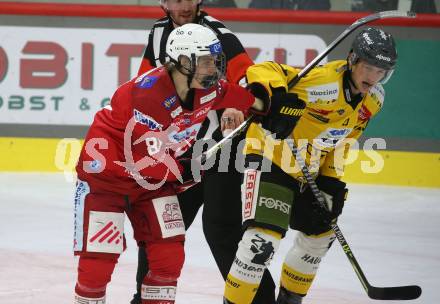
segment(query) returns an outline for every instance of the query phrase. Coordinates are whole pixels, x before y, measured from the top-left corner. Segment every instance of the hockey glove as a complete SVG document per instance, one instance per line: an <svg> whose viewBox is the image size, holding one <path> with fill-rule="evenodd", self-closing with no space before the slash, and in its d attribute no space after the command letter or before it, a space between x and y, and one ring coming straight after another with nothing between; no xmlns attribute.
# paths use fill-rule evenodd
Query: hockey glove
<svg viewBox="0 0 440 304"><path fill-rule="evenodd" d="M253 106L249 109L249 113L255 115L255 117L254 121L259 122L261 122L262 117L267 115L269 111L271 106L271 102L267 91L264 86L259 83L252 83L248 85L247 89L254 95L255 99L255 101L259 100L260 104L260 109L255 108L255 106Z"/></svg>
<svg viewBox="0 0 440 304"><path fill-rule="evenodd" d="M316 227L323 232L330 230L330 225L332 221L336 219L342 212L343 207L348 193L348 189L346 187L346 183L341 181L336 178L320 175L316 179L316 183L318 187L324 196L327 204L327 208L324 208L315 198L312 204L313 205L312 209L314 213L314 217L311 222L315 222Z"/></svg>
<svg viewBox="0 0 440 304"><path fill-rule="evenodd" d="M316 178L316 184L326 199L327 207L321 206L308 186L303 193L299 193L295 198L297 207L296 211L291 220L291 226L292 228L303 232L308 235L317 235L328 231L331 229L330 224L341 214L348 191L345 183L335 178L321 175Z"/></svg>
<svg viewBox="0 0 440 304"><path fill-rule="evenodd" d="M283 88L273 89L273 94L271 98L271 107L269 112L266 117L263 118L262 124L263 128L275 134L276 138L281 140L287 138L292 133L297 122L305 111L305 102L299 99L297 95L293 93L286 93Z"/></svg>

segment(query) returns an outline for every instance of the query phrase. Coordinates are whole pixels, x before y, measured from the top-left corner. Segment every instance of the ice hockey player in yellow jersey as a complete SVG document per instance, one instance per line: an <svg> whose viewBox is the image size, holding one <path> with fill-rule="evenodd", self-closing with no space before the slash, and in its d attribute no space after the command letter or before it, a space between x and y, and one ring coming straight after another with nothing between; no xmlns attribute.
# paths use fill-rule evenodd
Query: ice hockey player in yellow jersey
<svg viewBox="0 0 440 304"><path fill-rule="evenodd" d="M300 304L310 288L322 260L335 238L329 224L341 214L347 192L346 185L341 179L344 169L342 160L347 150L343 142L350 138L356 139L362 134L370 120L380 111L384 100L384 91L382 86L391 76L397 60L396 46L391 35L377 28L366 28L356 36L346 60L333 61L313 69L289 90L288 83L300 72L296 68L271 62L252 65L247 72L247 77L252 93L261 98L270 98L274 115L250 126L247 132L245 145L246 165L242 187L242 215L245 230L225 285L224 304L250 304L258 288L263 273L269 264L281 240L289 227L298 231L292 246L284 260L277 304ZM293 139L326 200L330 211L320 207L306 183L294 156L286 143Z"/></svg>

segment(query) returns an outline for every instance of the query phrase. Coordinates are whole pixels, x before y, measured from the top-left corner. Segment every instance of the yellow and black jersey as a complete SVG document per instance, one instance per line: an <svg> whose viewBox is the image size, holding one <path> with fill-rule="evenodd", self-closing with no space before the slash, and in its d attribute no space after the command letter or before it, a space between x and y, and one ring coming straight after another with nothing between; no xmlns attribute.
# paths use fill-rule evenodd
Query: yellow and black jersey
<svg viewBox="0 0 440 304"><path fill-rule="evenodd" d="M342 140L348 138L357 139L365 128L370 118L376 114L381 109L384 99L384 89L379 83L371 89L369 93L364 96L360 94L354 95L350 92L349 74L345 60L330 62L322 66L315 67L288 92L296 93L307 105L304 113L298 122L291 136L309 167L311 172L317 172L329 176L340 177L343 169L341 160L344 156L344 147ZM258 124L253 123L249 128L246 135L245 153L263 155L294 178L299 178L302 174L298 166L295 166L295 159L286 142L275 140ZM301 71L292 67L271 62L252 65L247 72L247 79L249 84L257 82L263 85L271 96L273 88L287 88L288 83Z"/></svg>

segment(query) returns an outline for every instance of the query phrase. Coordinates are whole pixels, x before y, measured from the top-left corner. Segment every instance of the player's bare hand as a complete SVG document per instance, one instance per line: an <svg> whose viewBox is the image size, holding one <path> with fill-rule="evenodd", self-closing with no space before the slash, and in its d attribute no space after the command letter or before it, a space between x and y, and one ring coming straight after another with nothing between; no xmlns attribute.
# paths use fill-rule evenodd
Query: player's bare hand
<svg viewBox="0 0 440 304"><path fill-rule="evenodd" d="M244 114L240 111L234 108L227 108L223 113L221 119L221 130L225 137L225 132L228 133L236 128L241 124L244 122ZM228 130L230 131L225 131Z"/></svg>
<svg viewBox="0 0 440 304"><path fill-rule="evenodd" d="M234 108L227 108L223 113L221 119L221 130L223 131L226 129L234 129L244 122L244 114L240 111Z"/></svg>

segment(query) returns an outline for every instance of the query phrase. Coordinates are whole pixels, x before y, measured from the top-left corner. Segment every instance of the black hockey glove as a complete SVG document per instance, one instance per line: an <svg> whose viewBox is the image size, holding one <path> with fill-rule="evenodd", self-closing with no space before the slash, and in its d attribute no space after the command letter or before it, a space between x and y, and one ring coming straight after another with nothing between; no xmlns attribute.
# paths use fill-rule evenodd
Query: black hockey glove
<svg viewBox="0 0 440 304"><path fill-rule="evenodd" d="M336 178L320 175L316 179L316 183L318 187L323 194L326 200L327 204L327 208L324 208L315 198L311 205L313 205L312 209L314 213L314 217L312 220L315 224L318 229L318 231L321 230L320 233L330 230L330 225L332 221L336 219L342 212L343 207L348 193L348 189L346 187L346 183L341 181Z"/></svg>
<svg viewBox="0 0 440 304"><path fill-rule="evenodd" d="M316 178L316 184L325 197L329 208L324 208L317 200L308 186L303 193L296 195L297 213L293 215L291 223L292 228L303 232L308 235L317 235L328 231L331 229L330 224L334 220L341 214L348 191L345 183L335 178L321 175Z"/></svg>
<svg viewBox="0 0 440 304"><path fill-rule="evenodd" d="M305 106L305 102L299 99L297 94L285 92L284 88L277 88L272 90L273 94L271 98L271 105L270 110L266 117L263 118L262 124L263 128L275 134L277 139L285 139L291 134L297 122L304 112Z"/></svg>
<svg viewBox="0 0 440 304"><path fill-rule="evenodd" d="M252 83L248 85L247 89L258 99L260 99L263 104L263 108L260 110L258 110L252 107L249 109L249 113L255 115L254 121L259 122L261 122L262 118L267 115L269 111L271 106L271 102L267 91L263 85L259 83Z"/></svg>

